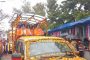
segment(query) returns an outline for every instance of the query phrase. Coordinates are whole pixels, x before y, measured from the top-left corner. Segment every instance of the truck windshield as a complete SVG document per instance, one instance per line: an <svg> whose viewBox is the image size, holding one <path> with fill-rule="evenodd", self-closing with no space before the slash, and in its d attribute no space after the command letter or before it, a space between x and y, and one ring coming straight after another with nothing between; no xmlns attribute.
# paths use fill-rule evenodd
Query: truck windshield
<svg viewBox="0 0 90 60"><path fill-rule="evenodd" d="M30 46L30 56L34 56L47 54L56 53L65 53L66 51L70 52L71 50L67 44L63 43L49 42L33 42L35 43L31 43Z"/></svg>

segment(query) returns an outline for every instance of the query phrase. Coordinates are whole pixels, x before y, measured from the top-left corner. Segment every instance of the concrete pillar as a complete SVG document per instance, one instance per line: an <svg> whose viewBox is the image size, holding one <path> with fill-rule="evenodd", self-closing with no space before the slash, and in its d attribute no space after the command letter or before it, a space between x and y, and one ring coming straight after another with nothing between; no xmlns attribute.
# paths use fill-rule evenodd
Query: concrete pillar
<svg viewBox="0 0 90 60"><path fill-rule="evenodd" d="M85 31L85 26L83 26L83 35L82 39L83 41L86 36Z"/></svg>

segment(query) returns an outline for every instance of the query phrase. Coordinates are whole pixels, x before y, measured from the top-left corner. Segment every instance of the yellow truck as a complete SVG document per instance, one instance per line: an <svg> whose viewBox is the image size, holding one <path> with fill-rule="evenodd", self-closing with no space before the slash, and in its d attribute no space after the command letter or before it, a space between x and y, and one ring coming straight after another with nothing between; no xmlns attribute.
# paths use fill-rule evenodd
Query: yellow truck
<svg viewBox="0 0 90 60"><path fill-rule="evenodd" d="M18 40L17 38L16 45L16 51L21 54L21 56L22 60L86 60L86 59L79 57L75 52L76 50L75 49L69 42L62 38L57 37L43 36L24 36L20 37Z"/></svg>
<svg viewBox="0 0 90 60"><path fill-rule="evenodd" d="M10 31L12 31L10 35L11 35L9 41L12 42L12 52L13 50L12 54L13 52L12 56L12 60L85 60L85 59L80 57L76 55L75 51L76 51L75 49L69 42L62 38L56 37L45 36L43 35L48 35L48 26L46 18L41 16L35 15L30 14L32 15L25 14L27 15L23 15L19 14L21 15L17 15L16 20L15 18L13 22L12 20L11 27L12 25L12 30ZM17 58L18 56L22 58ZM9 45L11 44L10 42ZM13 53L14 52L16 53Z"/></svg>

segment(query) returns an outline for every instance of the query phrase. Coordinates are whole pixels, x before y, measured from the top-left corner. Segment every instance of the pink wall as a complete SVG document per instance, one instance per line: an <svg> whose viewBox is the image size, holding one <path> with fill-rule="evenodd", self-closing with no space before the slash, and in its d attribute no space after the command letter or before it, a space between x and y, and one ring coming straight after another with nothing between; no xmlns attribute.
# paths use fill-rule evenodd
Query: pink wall
<svg viewBox="0 0 90 60"><path fill-rule="evenodd" d="M86 37L89 38L90 38L90 25L87 25L86 30Z"/></svg>

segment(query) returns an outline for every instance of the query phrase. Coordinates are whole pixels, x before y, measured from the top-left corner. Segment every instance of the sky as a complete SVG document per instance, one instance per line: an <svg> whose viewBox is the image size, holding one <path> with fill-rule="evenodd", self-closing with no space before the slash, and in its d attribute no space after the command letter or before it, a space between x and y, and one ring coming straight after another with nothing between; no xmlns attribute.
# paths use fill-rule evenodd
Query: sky
<svg viewBox="0 0 90 60"><path fill-rule="evenodd" d="M23 4L25 0L0 0L0 9L3 9L4 12L8 14L12 14L13 7L14 8L20 9ZM27 0L25 1L30 1L31 5L32 6L33 6L37 3L39 2L46 3L46 0ZM64 0L58 0L59 2L57 3L59 3ZM1 2L4 1L6 2Z"/></svg>
<svg viewBox="0 0 90 60"><path fill-rule="evenodd" d="M0 9L2 9L5 14L8 14L12 16L14 13L13 12L13 8L15 8L20 9L23 4L23 2L25 2L25 0L0 0ZM3 27L2 29L7 30L10 28L9 25L8 21L9 21L10 18L6 18L8 19L4 19L2 22L4 23L0 24L0 27L4 26ZM46 0L26 0L26 1L30 1L31 2L31 6L33 6L37 3L39 2L46 3ZM59 3L64 0L58 0L58 4ZM2 2L3 1L5 2Z"/></svg>
<svg viewBox="0 0 90 60"><path fill-rule="evenodd" d="M8 14L12 14L13 7L14 8L20 9L23 4L24 0L0 0L1 1L6 1L4 2L0 2L0 6L1 8L0 9L3 9L4 12ZM31 2L31 6L33 6L37 3L40 2L44 2L45 4L46 0L29 0ZM27 0L25 0L27 1L29 1Z"/></svg>

